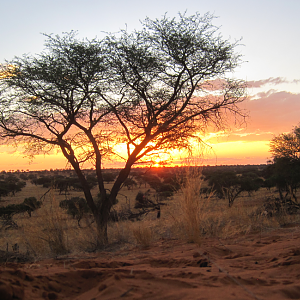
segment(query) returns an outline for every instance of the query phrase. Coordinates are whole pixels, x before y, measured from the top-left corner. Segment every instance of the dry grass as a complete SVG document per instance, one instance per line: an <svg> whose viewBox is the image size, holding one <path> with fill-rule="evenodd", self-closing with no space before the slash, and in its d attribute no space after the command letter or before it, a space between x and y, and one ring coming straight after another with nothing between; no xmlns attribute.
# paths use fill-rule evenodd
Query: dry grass
<svg viewBox="0 0 300 300"><path fill-rule="evenodd" d="M150 247L154 240L154 235L153 230L151 226L151 223L146 221L142 221L135 224L134 225L132 228L133 235L136 240L137 244L144 248Z"/></svg>
<svg viewBox="0 0 300 300"><path fill-rule="evenodd" d="M204 202L199 201L200 197L200 192L201 182L198 176L189 176L185 185L182 190L182 194L179 198L179 212L181 212L178 218L174 217L175 222L177 222L180 229L181 229L181 233L188 242L194 242L200 244L201 242L201 226L204 208L203 206Z"/></svg>
<svg viewBox="0 0 300 300"><path fill-rule="evenodd" d="M35 217L24 219L20 223L22 233L22 237L27 247L27 250L32 253L35 257L44 256L55 256L65 254L69 252L68 239L68 218L59 207L59 203L52 194L49 202L45 203L36 213Z"/></svg>
<svg viewBox="0 0 300 300"><path fill-rule="evenodd" d="M188 179L181 189L171 200L167 200L165 205L161 206L161 219L156 219L156 212L150 213L144 217L142 221L122 221L115 223L109 223L108 232L110 244L122 248L135 244L145 248L151 246L158 238L179 238L189 242L200 244L203 237L213 237L226 238L251 232L260 232L300 222L300 214L295 215L279 214L271 218L264 215L256 213L258 208L267 197L275 193L263 189L249 197L245 193L235 200L233 205L230 209L227 202L212 195L206 196L200 194L200 187L206 185L201 179L201 174L189 174ZM6 250L16 243L20 244L20 252L29 253L37 258L61 255L70 252L95 251L97 236L95 225L89 215L81 221L82 228L78 227L77 223L59 207L59 202L66 198L55 191L51 191L45 196L42 208L34 212L30 219L26 214L14 216L14 220L20 228L0 232L0 250ZM25 197L35 196L39 199L48 189L29 185L13 199L6 198L7 204L22 202ZM135 197L140 188L129 190L125 188L118 197L119 202L115 207L116 211L125 205L133 207ZM83 196L78 191L68 197Z"/></svg>

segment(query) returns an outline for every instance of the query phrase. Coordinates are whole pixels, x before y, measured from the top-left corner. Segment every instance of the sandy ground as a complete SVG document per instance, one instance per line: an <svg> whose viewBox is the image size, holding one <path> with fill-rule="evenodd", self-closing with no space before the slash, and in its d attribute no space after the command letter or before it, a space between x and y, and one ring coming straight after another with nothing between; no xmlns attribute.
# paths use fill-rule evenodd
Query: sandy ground
<svg viewBox="0 0 300 300"><path fill-rule="evenodd" d="M300 225L289 228L284 228L269 232L246 235L224 240L213 238L204 238L201 246L176 240L160 240L148 249L133 248L116 252L103 252L73 256L56 259L50 259L32 263L8 263L0 265L0 299L72 299L83 300L128 299L275 299L300 299Z"/></svg>

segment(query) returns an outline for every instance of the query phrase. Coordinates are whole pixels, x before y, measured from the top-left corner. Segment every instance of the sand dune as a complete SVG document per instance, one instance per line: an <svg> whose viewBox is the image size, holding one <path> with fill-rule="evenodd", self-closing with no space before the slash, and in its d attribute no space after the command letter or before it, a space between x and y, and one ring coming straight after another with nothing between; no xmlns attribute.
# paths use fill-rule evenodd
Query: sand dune
<svg viewBox="0 0 300 300"><path fill-rule="evenodd" d="M187 244L178 240L160 240L148 249L133 248L116 252L103 252L45 260L33 263L10 263L2 264L0 268L0 299L70 299L83 300L128 299L265 299L300 299L300 229L299 225L292 228L284 228L264 233L250 234L229 239L205 238L200 247L194 244Z"/></svg>

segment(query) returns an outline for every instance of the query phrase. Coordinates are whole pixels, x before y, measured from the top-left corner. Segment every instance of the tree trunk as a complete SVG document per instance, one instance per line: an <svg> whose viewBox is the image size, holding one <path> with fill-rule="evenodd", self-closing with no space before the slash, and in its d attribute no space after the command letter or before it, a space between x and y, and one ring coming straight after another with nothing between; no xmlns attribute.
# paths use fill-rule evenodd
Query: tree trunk
<svg viewBox="0 0 300 300"><path fill-rule="evenodd" d="M95 215L95 219L97 228L97 248L101 248L103 246L108 244L108 239L107 228L108 218L107 214L101 214L100 211L96 217Z"/></svg>

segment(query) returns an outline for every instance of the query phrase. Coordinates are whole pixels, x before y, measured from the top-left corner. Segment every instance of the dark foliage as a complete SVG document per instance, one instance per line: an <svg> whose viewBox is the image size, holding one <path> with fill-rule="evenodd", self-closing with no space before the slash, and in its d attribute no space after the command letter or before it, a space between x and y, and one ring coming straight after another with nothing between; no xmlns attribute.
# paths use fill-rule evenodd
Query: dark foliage
<svg viewBox="0 0 300 300"><path fill-rule="evenodd" d="M80 222L85 213L91 212L84 198L76 197L74 197L68 200L62 200L59 205L62 208L70 215L75 219L77 220L79 228L80 226Z"/></svg>
<svg viewBox="0 0 300 300"><path fill-rule="evenodd" d="M258 190L263 184L263 180L254 173L243 173L243 175L240 175L233 171L227 170L218 171L207 173L205 179L208 180L208 185L210 186L210 190L214 192L217 197L222 198L226 198L230 207L232 206L235 200L241 193L241 192L246 191L250 194L253 192ZM206 193L209 191L205 191Z"/></svg>
<svg viewBox="0 0 300 300"><path fill-rule="evenodd" d="M156 205L150 198L150 191L144 193L140 191L139 191L137 195L136 195L134 208L138 209L143 208L155 207Z"/></svg>
<svg viewBox="0 0 300 300"><path fill-rule="evenodd" d="M2 180L0 180L0 198L4 196L12 195L13 197L15 194L15 193L19 192L26 186L26 182L25 181L21 181L15 176L11 175Z"/></svg>
<svg viewBox="0 0 300 300"><path fill-rule="evenodd" d="M127 187L128 190L133 189L133 187L137 186L137 184L135 180L133 178L129 177L124 181L123 185L126 187Z"/></svg>
<svg viewBox="0 0 300 300"><path fill-rule="evenodd" d="M277 198L270 198L265 201L265 202L263 206L262 213L264 215L270 217L278 215L286 214L290 215L299 213L300 211L300 204L296 203L290 199L286 199L284 200Z"/></svg>
<svg viewBox="0 0 300 300"><path fill-rule="evenodd" d="M264 183L265 187L270 188L274 186L277 188L279 195L280 199L283 200L290 198L297 202L297 198L296 193L300 185L300 159L292 159L288 157L279 157L274 159L273 164L269 165L266 171L266 179Z"/></svg>
<svg viewBox="0 0 300 300"><path fill-rule="evenodd" d="M6 206L0 207L0 218L2 222L2 227L8 228L13 227L13 228L17 228L17 224L13 221L12 217L16 214L24 213L27 212L30 217L32 212L41 207L42 203L43 202L39 201L34 197L29 197L24 200L23 203L17 204L11 204Z"/></svg>
<svg viewBox="0 0 300 300"><path fill-rule="evenodd" d="M108 183L113 182L116 178L117 174L110 172L103 172L102 177L103 177L103 181Z"/></svg>

